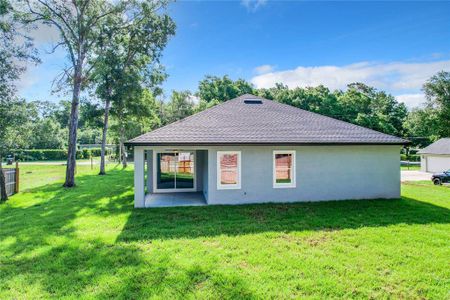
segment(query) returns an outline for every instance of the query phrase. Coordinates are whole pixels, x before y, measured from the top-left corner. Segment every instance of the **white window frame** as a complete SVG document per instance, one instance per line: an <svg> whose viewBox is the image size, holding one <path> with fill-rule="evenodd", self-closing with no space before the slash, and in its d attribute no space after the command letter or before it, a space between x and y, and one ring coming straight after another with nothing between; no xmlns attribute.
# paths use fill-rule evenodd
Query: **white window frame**
<svg viewBox="0 0 450 300"><path fill-rule="evenodd" d="M241 151L217 151L217 163L216 161L217 169L217 189L219 190L234 189L241 189ZM238 176L236 184L223 184L222 185L220 176L221 176L220 156L223 155L228 155L226 154L231 155L237 154L238 158L237 163L237 176Z"/></svg>
<svg viewBox="0 0 450 300"><path fill-rule="evenodd" d="M196 168L197 160L197 151L195 150L179 150L175 151L171 150L155 150L153 153L153 176L153 193L163 193L186 192L193 192L197 191L197 172ZM173 189L158 189L157 186L157 165L158 167L157 160L158 154L163 153L179 153L182 152L194 152L194 157L193 170L194 174L193 179L193 184L194 182L193 188L187 188L183 189L174 187ZM175 179L176 177L176 171L175 173ZM176 184L176 178L175 180L175 186Z"/></svg>
<svg viewBox="0 0 450 300"><path fill-rule="evenodd" d="M296 151L294 150L274 150L273 153L273 188L295 188L296 186ZM275 159L277 154L290 154L292 155L292 159L291 174L292 182L290 183L277 183L276 180L276 161Z"/></svg>

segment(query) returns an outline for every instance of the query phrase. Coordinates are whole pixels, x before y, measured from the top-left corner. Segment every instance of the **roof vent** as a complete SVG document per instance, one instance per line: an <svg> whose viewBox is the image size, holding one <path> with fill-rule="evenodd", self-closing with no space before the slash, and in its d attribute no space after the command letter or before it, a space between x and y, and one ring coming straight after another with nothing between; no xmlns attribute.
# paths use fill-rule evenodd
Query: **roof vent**
<svg viewBox="0 0 450 300"><path fill-rule="evenodd" d="M258 99L245 99L244 102L246 104L262 104L262 100Z"/></svg>

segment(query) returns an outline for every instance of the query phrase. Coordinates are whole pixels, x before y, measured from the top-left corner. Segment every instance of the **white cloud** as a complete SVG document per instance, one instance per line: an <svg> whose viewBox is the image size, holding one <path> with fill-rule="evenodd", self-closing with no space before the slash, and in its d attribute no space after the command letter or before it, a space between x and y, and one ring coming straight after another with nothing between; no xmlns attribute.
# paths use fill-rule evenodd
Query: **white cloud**
<svg viewBox="0 0 450 300"><path fill-rule="evenodd" d="M24 72L15 83L18 90L28 89L29 88L35 84L39 82L39 77L36 76L27 70L27 71Z"/></svg>
<svg viewBox="0 0 450 300"><path fill-rule="evenodd" d="M36 45L40 46L40 45L49 43L52 44L57 43L60 39L59 31L54 26L50 26L45 24L38 24L37 28L31 31L30 32L30 36L34 41Z"/></svg>
<svg viewBox="0 0 450 300"><path fill-rule="evenodd" d="M407 107L411 108L420 106L425 103L426 99L424 94L419 93L417 94L407 94L397 95L396 98L397 101L400 102L404 103Z"/></svg>
<svg viewBox="0 0 450 300"><path fill-rule="evenodd" d="M247 8L248 11L254 12L263 6L265 6L267 2L267 0L241 0L240 4Z"/></svg>
<svg viewBox="0 0 450 300"><path fill-rule="evenodd" d="M274 70L274 67L268 64L264 65L262 65L254 68L254 72L258 74L263 74L271 72Z"/></svg>
<svg viewBox="0 0 450 300"><path fill-rule="evenodd" d="M347 84L354 82L362 82L380 89L384 89L395 94L408 93L413 93L418 91L426 80L436 73L442 70L450 71L450 60L439 61L420 63L410 63L400 62L386 63L362 62L341 66L320 66L306 67L300 66L294 69L274 72L254 76L250 81L258 88L265 88L272 87L277 83L282 83L287 85L291 88L297 87L316 86L322 84L331 89L341 89L345 88Z"/></svg>

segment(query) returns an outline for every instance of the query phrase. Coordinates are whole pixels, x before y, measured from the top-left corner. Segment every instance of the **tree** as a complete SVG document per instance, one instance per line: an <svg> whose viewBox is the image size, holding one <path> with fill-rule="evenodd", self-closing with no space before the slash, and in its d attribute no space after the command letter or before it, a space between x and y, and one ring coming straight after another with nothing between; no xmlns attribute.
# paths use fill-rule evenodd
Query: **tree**
<svg viewBox="0 0 450 300"><path fill-rule="evenodd" d="M160 127L162 123L159 113L159 104L156 100L154 96L154 92L149 89L143 89L141 95L141 97L134 103L136 108L141 107L140 112L131 114L127 120L126 131L126 137L131 138L141 134L155 129Z"/></svg>
<svg viewBox="0 0 450 300"><path fill-rule="evenodd" d="M20 67L18 62L30 60L37 61L32 45L31 41L26 35L22 34L18 31L20 20L14 12L13 8L8 0L0 0L0 200L5 202L8 198L6 192L5 180L2 168L2 160L5 153L14 146L19 145L24 141L23 136L23 126L26 122L26 104L15 96L16 90L14 83L19 77L20 73L24 71L24 68Z"/></svg>
<svg viewBox="0 0 450 300"><path fill-rule="evenodd" d="M114 125L111 126L112 131L114 131L119 141L119 145L122 155L121 160L124 168L127 167L126 150L124 143L126 139L130 138L159 127L161 123L158 114L158 106L151 90L147 89L137 90L139 89L123 89L123 91L133 92L132 93L122 94L117 94L118 98L114 102L115 105L111 107L111 114L114 120Z"/></svg>
<svg viewBox="0 0 450 300"><path fill-rule="evenodd" d="M440 137L450 137L450 72L446 72L442 71L433 76L424 84L423 88L427 101L427 106L429 110L433 110L438 121L435 125L437 129L437 132Z"/></svg>
<svg viewBox="0 0 450 300"><path fill-rule="evenodd" d="M232 99L239 96L243 94L250 94L254 93L254 89L251 83L249 83L243 79L239 79L235 81L232 80L226 75L222 77L212 76L206 76L199 84L197 95L200 99L204 101L209 102L216 100L222 102Z"/></svg>
<svg viewBox="0 0 450 300"><path fill-rule="evenodd" d="M7 100L3 99L0 102L0 179L1 201L6 201L8 198L6 194L5 178L3 174L2 165L3 154L6 154L9 149L19 148L28 146L28 139L24 133L30 129L26 127L27 123L28 114L25 101L14 97Z"/></svg>
<svg viewBox="0 0 450 300"><path fill-rule="evenodd" d="M80 113L79 124L78 128L87 129L87 128L92 129L101 129L103 125L102 118L104 112L103 108L100 103L96 102L86 99L82 99L80 103Z"/></svg>
<svg viewBox="0 0 450 300"><path fill-rule="evenodd" d="M26 118L21 125L22 129L21 136L28 141L27 145L29 148L42 149L63 149L65 145L65 140L66 132L62 128L55 116L55 112L57 111L57 105L53 103L45 101L32 101L30 102L21 102L22 110L26 111Z"/></svg>
<svg viewBox="0 0 450 300"><path fill-rule="evenodd" d="M153 87L165 79L165 75L160 72L159 60L162 50L166 46L169 36L174 34L175 25L168 15L156 13L159 9L165 6L165 2L155 2L145 1L137 4L132 13L127 19L111 21L105 24L102 30L106 33L104 37L98 40L96 47L96 57L94 78L97 85L96 92L99 98L103 100L105 106L103 124L100 175L105 174L105 151L110 109L111 105L115 105L115 99L120 102L116 111L120 111L120 107L124 107L122 99L117 99L123 95L134 94L133 90L139 92L142 86ZM134 98L126 97L130 102ZM121 146L123 149L123 140L121 139Z"/></svg>
<svg viewBox="0 0 450 300"><path fill-rule="evenodd" d="M435 141L440 138L440 121L438 116L438 112L434 109L429 107L422 108L415 108L410 111L404 123L405 131L406 129L407 136L414 146L424 147Z"/></svg>
<svg viewBox="0 0 450 300"><path fill-rule="evenodd" d="M404 135L403 122L407 114L405 105L397 102L393 96L361 83L349 84L346 91L337 90L332 92L327 88L323 86L290 89L285 85L277 83L275 87L267 89L260 89L256 91L258 95L306 110L360 125L389 134L400 135Z"/></svg>
<svg viewBox="0 0 450 300"><path fill-rule="evenodd" d="M112 20L120 19L126 16L124 12L135 1L121 1L117 2L98 0L75 0L71 1L49 0L22 0L25 4L29 23L40 22L54 27L59 31L60 37L60 41L56 44L55 49L61 45L67 50L69 63L67 68L64 70L61 82L69 85L72 91L72 96L69 122L68 153L66 175L64 186L69 187L75 186L76 148L80 98L80 93L89 82L92 55L92 51L95 44L105 33L102 29L105 22Z"/></svg>
<svg viewBox="0 0 450 300"><path fill-rule="evenodd" d="M46 117L38 120L32 126L32 130L33 134L30 135L29 142L31 148L38 149L63 149L65 145L65 131L60 127L58 122L54 119L50 117Z"/></svg>
<svg viewBox="0 0 450 300"><path fill-rule="evenodd" d="M302 88L298 87L293 89L289 89L288 86L281 84L276 84L276 86L268 89L260 89L256 91L257 94L268 99L270 99L299 108L310 111L329 116L336 116L340 114L336 95L327 88L321 85L316 87L310 87Z"/></svg>
<svg viewBox="0 0 450 300"><path fill-rule="evenodd" d="M176 91L172 91L171 99L165 106L165 117L163 121L165 125L166 124L171 123L184 118L193 114L194 112L194 103L192 99L192 94L188 91L182 91L178 92Z"/></svg>
<svg viewBox="0 0 450 300"><path fill-rule="evenodd" d="M398 103L393 96L377 90L362 83L349 84L346 92L337 92L339 109L340 113L336 115L336 118L388 134L403 136L404 134L403 123L407 115L407 111L406 106L402 103Z"/></svg>
<svg viewBox="0 0 450 300"><path fill-rule="evenodd" d="M200 112L207 109L219 104L221 103L217 100L215 100L208 102L204 100L200 99L199 98L199 102L195 105L194 106L194 113Z"/></svg>

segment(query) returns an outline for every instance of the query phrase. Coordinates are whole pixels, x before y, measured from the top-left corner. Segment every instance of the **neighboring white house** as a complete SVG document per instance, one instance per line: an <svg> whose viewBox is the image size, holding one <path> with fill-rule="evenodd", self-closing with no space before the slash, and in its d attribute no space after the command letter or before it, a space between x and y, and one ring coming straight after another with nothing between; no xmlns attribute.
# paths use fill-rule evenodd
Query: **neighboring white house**
<svg viewBox="0 0 450 300"><path fill-rule="evenodd" d="M135 171L135 207L144 207L180 205L233 204L272 202L286 202L361 199L400 198L400 148L408 141L352 124L251 95L243 95L133 139L125 143L134 147Z"/></svg>
<svg viewBox="0 0 450 300"><path fill-rule="evenodd" d="M424 148L417 152L421 155L421 171L426 172L441 172L450 169L450 138L443 138Z"/></svg>

